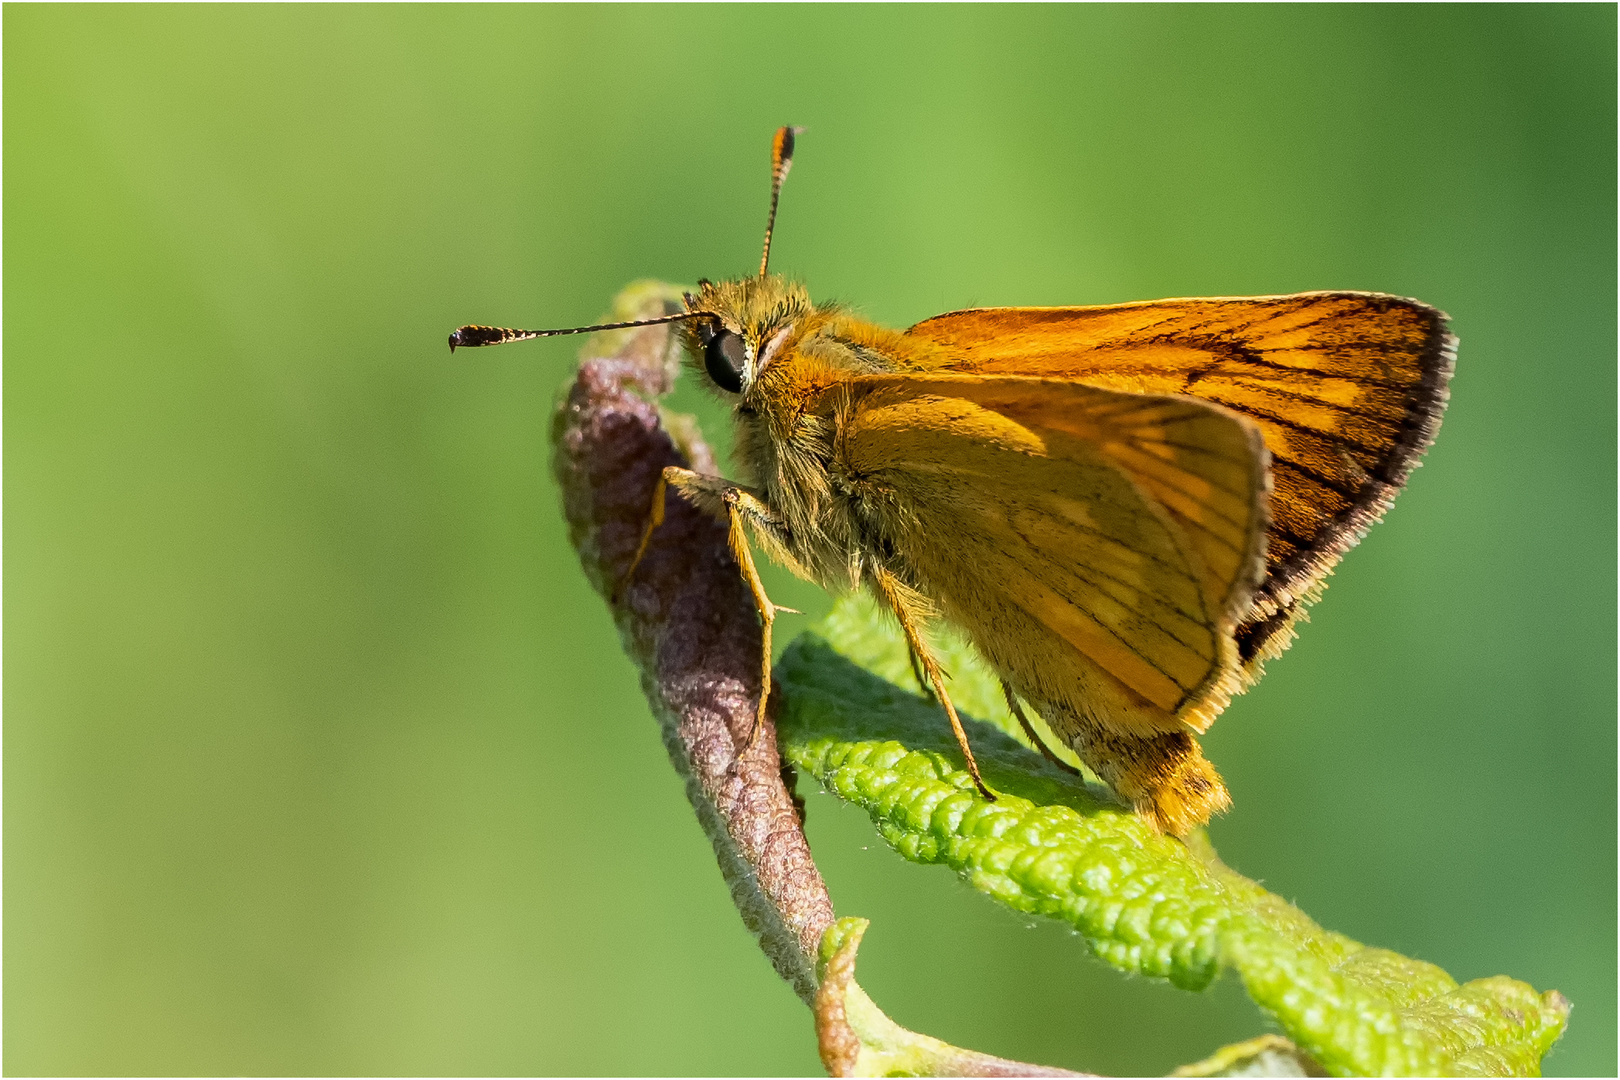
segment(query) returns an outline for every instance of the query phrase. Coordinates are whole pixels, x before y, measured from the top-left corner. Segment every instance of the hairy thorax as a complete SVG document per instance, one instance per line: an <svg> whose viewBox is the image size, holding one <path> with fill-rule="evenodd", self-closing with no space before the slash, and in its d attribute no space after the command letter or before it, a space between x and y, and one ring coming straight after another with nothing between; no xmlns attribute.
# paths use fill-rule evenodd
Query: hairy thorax
<svg viewBox="0 0 1620 1080"><path fill-rule="evenodd" d="M893 570L894 538L888 529L881 480L852 470L839 451L849 410L849 373L876 373L883 370L866 351L840 333L842 320L831 319L795 342L766 365L738 412L737 458L783 519L787 554L821 586L841 590L857 587L879 564Z"/></svg>
<svg viewBox="0 0 1620 1080"><path fill-rule="evenodd" d="M862 491L839 466L837 451L839 424L836 387L816 377L815 365L796 353L762 374L750 398L760 399L763 409L745 403L737 410L736 455L738 463L782 519L783 561L791 567L795 564L821 586L841 591L858 585L867 567L866 542L857 524L861 516Z"/></svg>

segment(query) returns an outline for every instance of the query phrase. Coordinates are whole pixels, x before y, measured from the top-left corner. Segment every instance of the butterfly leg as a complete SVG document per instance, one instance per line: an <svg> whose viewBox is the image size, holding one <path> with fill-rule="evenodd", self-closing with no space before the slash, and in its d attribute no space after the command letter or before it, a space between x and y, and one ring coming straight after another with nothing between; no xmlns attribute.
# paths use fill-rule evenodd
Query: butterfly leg
<svg viewBox="0 0 1620 1080"><path fill-rule="evenodd" d="M761 620L762 634L761 687L756 715L747 740L736 756L740 759L751 750L765 721L772 677L772 629L776 613L781 609L770 601L755 566L744 525L745 518L761 528L780 529L780 521L765 503L743 488L734 486L726 489L722 495L728 518L728 543L740 567L751 592Z"/></svg>
<svg viewBox="0 0 1620 1080"><path fill-rule="evenodd" d="M649 511L638 545L627 569L612 592L610 600L614 605L618 604L631 581L649 546L653 533L663 522L666 496L671 472L684 473L689 471L671 465L662 471L654 488ZM702 474L691 473L696 477Z"/></svg>
<svg viewBox="0 0 1620 1080"><path fill-rule="evenodd" d="M777 514L752 491L720 477L710 476L676 466L665 467L654 490L651 512L631 564L614 593L616 599L629 582L646 551L654 531L663 523L665 495L670 487L695 506L728 522L728 544L748 585L762 623L761 691L755 717L749 736L737 754L739 759L750 751L759 734L767 712L771 679L772 629L776 613L795 609L779 607L770 601L754 563L744 522L763 533L776 547L784 547L785 528Z"/></svg>
<svg viewBox="0 0 1620 1080"><path fill-rule="evenodd" d="M707 475L677 466L669 466L662 470L654 488L647 519L634 554L612 595L613 602L617 603L630 582L649 547L654 532L664 522L667 491L672 487L685 499L716 518L728 521L727 492L734 491L747 497L744 507L754 524L774 537L783 532L778 518L760 498L748 489L720 477ZM780 611L794 611L787 608L775 608Z"/></svg>
<svg viewBox="0 0 1620 1080"><path fill-rule="evenodd" d="M913 675L921 690L926 696L937 704L939 700L932 684L928 679L917 653L912 650L908 650L908 657Z"/></svg>
<svg viewBox="0 0 1620 1080"><path fill-rule="evenodd" d="M1004 678L1000 682L1009 709L1017 720L1028 738L1043 756L1061 770L1077 776L1082 775L1078 769L1058 757L1032 725L1013 691Z"/></svg>
<svg viewBox="0 0 1620 1080"><path fill-rule="evenodd" d="M918 624L923 620L923 613L917 609L916 594L910 591L889 571L879 568L873 574L873 580L880 596L896 615L916 661L920 662L938 701L943 705L965 759L967 768L979 791L987 800L995 801L996 795L984 782L962 724L945 687L943 672L923 638Z"/></svg>

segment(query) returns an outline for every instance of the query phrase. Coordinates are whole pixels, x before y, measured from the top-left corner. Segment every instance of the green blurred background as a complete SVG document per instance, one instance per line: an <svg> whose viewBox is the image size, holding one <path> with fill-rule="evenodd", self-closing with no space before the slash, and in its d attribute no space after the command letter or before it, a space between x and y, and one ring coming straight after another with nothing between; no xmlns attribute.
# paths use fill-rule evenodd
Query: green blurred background
<svg viewBox="0 0 1620 1080"><path fill-rule="evenodd" d="M1573 998L1572 1031L1546 1063L1551 1073L1613 1073L1616 1062L1615 8L1401 5L1368 7L5 7L5 1058L7 1073L818 1073L811 1020L741 927L608 620L569 549L547 463L548 417L577 341L448 356L444 335L460 322L569 326L593 319L627 280L746 274L757 260L773 128L808 124L784 203L773 266L894 326L971 304L1062 304L1353 287L1413 295L1450 311L1463 344L1445 430L1388 520L1346 561L1295 647L1206 739L1237 801L1212 834L1227 859L1336 930L1440 964L1462 980L1504 972ZM900 1023L987 1052L1105 1072L1162 1072L1263 1027L1230 979L1201 996L1115 975L1056 924L1035 924L885 850L861 815L808 791L811 837L841 913L872 917L860 978ZM824 611L826 600L777 574L777 600ZM718 436L718 414L698 390L684 390Z"/></svg>

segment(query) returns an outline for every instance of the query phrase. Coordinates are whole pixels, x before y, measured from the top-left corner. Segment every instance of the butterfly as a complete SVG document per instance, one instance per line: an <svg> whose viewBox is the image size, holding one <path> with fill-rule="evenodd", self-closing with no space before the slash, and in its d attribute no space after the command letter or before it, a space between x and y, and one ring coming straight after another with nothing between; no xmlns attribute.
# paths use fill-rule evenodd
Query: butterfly
<svg viewBox="0 0 1620 1080"><path fill-rule="evenodd" d="M679 312L639 322L535 331L468 325L450 335L451 349L629 326L675 323L692 364L733 410L740 481L670 466L659 482L636 561L654 539L669 488L722 520L762 618L764 643L756 732L766 713L775 613L751 556L754 546L801 577L832 589L868 589L900 623L920 679L946 712L975 785L990 799L926 630L939 617L959 628L1000 678L1010 706L1034 743L1055 761L1023 706L1156 829L1182 836L1230 806L1230 794L1196 739L1287 645L1335 564L1387 510L1439 429L1457 348L1443 312L1411 299L1366 292L1172 299L1091 307L980 308L937 315L901 332L874 324L836 304L814 303L803 285L768 271L778 200L800 129L780 128L773 141L770 210L759 274L699 286Z"/></svg>

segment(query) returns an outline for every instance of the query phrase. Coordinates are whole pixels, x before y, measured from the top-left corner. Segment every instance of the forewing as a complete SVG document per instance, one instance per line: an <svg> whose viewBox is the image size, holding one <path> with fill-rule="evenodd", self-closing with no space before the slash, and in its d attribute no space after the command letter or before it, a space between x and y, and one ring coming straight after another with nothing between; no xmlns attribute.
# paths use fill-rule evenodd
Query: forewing
<svg viewBox="0 0 1620 1080"><path fill-rule="evenodd" d="M934 346L928 370L1073 379L1088 385L1142 393L1191 395L1240 413L1258 425L1271 455L1272 487L1266 554L1267 573L1238 634L1245 662L1276 651L1285 643L1298 609L1341 556L1385 512L1439 427L1456 350L1442 313L1414 301L1380 294L1336 292L1273 297L1178 299L1090 308L997 308L949 313L920 323L907 333Z"/></svg>
<svg viewBox="0 0 1620 1080"><path fill-rule="evenodd" d="M1010 376L923 374L907 376L867 376L855 380L855 385L971 401L1017 423L1041 439L1049 456L1077 456L1076 442L1095 451L1134 481L1151 504L1174 521L1178 538L1184 541L1207 611L1231 627L1247 612L1263 569L1267 471L1267 453L1257 427L1227 411L1189 398L1114 392L1069 381Z"/></svg>
<svg viewBox="0 0 1620 1080"><path fill-rule="evenodd" d="M1233 690L1238 658L1231 634L1262 564L1264 449L1251 425L1198 401L1126 394L1070 383L1014 378L967 378L946 376L869 376L853 379L839 427L838 460L861 491L889 546L908 562L925 590L961 610L1012 605L1169 716L1200 715L1203 727Z"/></svg>

